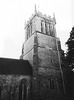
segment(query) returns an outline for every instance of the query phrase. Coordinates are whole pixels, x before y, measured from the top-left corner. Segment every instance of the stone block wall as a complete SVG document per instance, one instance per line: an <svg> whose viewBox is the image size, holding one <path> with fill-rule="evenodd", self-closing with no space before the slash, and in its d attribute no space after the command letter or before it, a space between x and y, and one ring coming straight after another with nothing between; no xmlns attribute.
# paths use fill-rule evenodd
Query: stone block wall
<svg viewBox="0 0 74 100"><path fill-rule="evenodd" d="M24 99L26 96L26 100L30 100L30 99L29 96L30 98L31 86L31 77L30 76L22 75L0 75L0 100L24 100ZM24 91L28 93L25 93L25 94L21 96L22 95L20 94L25 92L22 90L24 89L23 85L26 85L25 89L26 87L26 91ZM23 86L23 89L22 88Z"/></svg>
<svg viewBox="0 0 74 100"><path fill-rule="evenodd" d="M31 99L36 100L65 100L63 99L64 95L63 87L63 83L62 80L63 82L62 75L60 65L60 55L59 51L61 48L61 46L57 44L59 44L58 38L54 36L56 35L55 31L56 33L55 25L55 21L53 21L53 18L49 18L44 16L41 15L43 14L37 13L36 13L34 17L31 19L27 25L27 26L30 25L31 22L34 28L35 29L31 31L33 31L31 35L28 34L30 34L29 32L27 33L26 31L26 34L29 35L27 39L25 43L24 42L24 47L23 60L29 60L30 64L31 64L33 69L32 86L32 96L33 98ZM33 20L33 24L32 22Z"/></svg>

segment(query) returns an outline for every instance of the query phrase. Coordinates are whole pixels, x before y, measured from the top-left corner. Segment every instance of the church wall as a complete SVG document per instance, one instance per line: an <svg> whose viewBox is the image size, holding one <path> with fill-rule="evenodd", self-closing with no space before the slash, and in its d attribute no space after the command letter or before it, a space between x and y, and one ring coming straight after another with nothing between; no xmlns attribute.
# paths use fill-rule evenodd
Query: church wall
<svg viewBox="0 0 74 100"><path fill-rule="evenodd" d="M38 69L38 73L39 75L48 76L50 77L52 74L52 76L57 78L57 76L58 70L54 69L49 68L51 69L43 67L39 67Z"/></svg>
<svg viewBox="0 0 74 100"><path fill-rule="evenodd" d="M36 26L35 30L41 32L41 18L37 16L35 18L35 28Z"/></svg>
<svg viewBox="0 0 74 100"><path fill-rule="evenodd" d="M62 94L63 90L62 91L63 87L62 84L61 71L59 65L58 54L56 46L56 42L55 37L53 37L42 34L36 32L36 33L33 34L32 37L29 38L25 43L25 48L26 48L28 49L24 49L27 51L23 57L24 60L29 60L31 65L32 65L33 69L33 74L34 76L32 78L32 87L33 99L36 100L38 98L39 94L42 99L48 98L46 100L49 98L51 98L49 99L53 98L52 100L56 99L55 100L59 99L61 100L62 96L63 98ZM55 85L52 88L50 85L51 80L53 80L54 83L51 83ZM29 44L32 43L31 45ZM47 89L48 87L48 91ZM53 88L55 89L52 89ZM45 94L46 93L48 94Z"/></svg>
<svg viewBox="0 0 74 100"><path fill-rule="evenodd" d="M21 100L19 98L20 84L23 85L21 83L22 79L26 84L27 92L29 95L30 91L30 87L31 83L30 85L31 77L28 75L19 75L15 74L17 75L0 75L0 88L1 86L0 95L0 100L19 100L17 99ZM21 99L23 100L23 98ZM1 85L1 83L2 83L2 84ZM22 91L23 93L23 90Z"/></svg>
<svg viewBox="0 0 74 100"><path fill-rule="evenodd" d="M60 71L56 71L55 69L54 73L52 69L50 73L52 74L50 75L44 75L46 74L39 75L39 79L38 77L39 81L39 95L42 95L39 97L43 98L45 98L41 100L46 100L44 99L49 100L47 99L54 100L64 100L65 94L64 96L63 86L62 82L61 73ZM58 74L59 76L60 77L57 76ZM50 70L50 69L49 68L49 70Z"/></svg>
<svg viewBox="0 0 74 100"><path fill-rule="evenodd" d="M38 42L38 46L47 48L48 49L52 49L50 50L54 49L52 50L57 50L56 43L56 38L49 35L42 34L37 32L37 37L38 41L36 42Z"/></svg>
<svg viewBox="0 0 74 100"><path fill-rule="evenodd" d="M28 53L32 48L33 50L34 44L34 34L25 42L24 47L24 55Z"/></svg>
<svg viewBox="0 0 74 100"><path fill-rule="evenodd" d="M23 56L23 60L29 60L30 63L33 67L33 53L34 49L32 48L33 49L29 50L29 52L24 55Z"/></svg>
<svg viewBox="0 0 74 100"><path fill-rule="evenodd" d="M53 100L64 100L63 97L63 93L64 95L62 80L63 82L62 78L62 75L59 63L60 63L59 60L58 54L59 51L57 47L59 46L57 46L58 44L56 36L55 38L55 33L56 31L54 25L55 27L54 23L55 24L52 19L49 19L45 18L42 16L38 14L37 14L32 21L34 21L34 33L31 37L30 36L24 44L24 52L23 59L25 60L29 60L33 68L32 86L32 94L33 100L50 100L48 99Z"/></svg>
<svg viewBox="0 0 74 100"><path fill-rule="evenodd" d="M28 23L25 27L25 40L26 42L28 38L29 39L34 33L36 29L36 21L35 23L36 17L35 19L36 16L33 17L35 18L31 20L30 23Z"/></svg>
<svg viewBox="0 0 74 100"><path fill-rule="evenodd" d="M52 50L39 47L38 48L38 66L42 67L46 67L51 68L59 69L59 66L58 55L57 51L54 51Z"/></svg>
<svg viewBox="0 0 74 100"><path fill-rule="evenodd" d="M57 51L56 38L54 37L48 36L50 35L41 34L37 32L37 46L38 60L38 65L42 67L46 67L58 69L57 68L59 69L59 65L58 54L59 51Z"/></svg>

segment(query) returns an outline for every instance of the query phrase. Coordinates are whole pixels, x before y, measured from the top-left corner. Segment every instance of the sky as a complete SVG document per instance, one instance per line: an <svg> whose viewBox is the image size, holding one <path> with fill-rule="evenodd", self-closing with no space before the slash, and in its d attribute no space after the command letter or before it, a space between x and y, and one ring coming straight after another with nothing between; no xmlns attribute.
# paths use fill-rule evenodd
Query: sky
<svg viewBox="0 0 74 100"><path fill-rule="evenodd" d="M25 29L24 31L25 24L25 20L27 21L32 16L30 15L34 14L34 11L35 5L36 3L37 10L43 13L43 14L47 14L48 15L53 16L53 13L55 13L56 21L56 31L57 35L60 39L61 41L61 45L62 49L66 52L67 47L66 47L65 43L69 37L69 34L71 30L74 25L74 13L73 11L74 7L73 3L74 5L74 0L0 0L0 57L10 58L14 58L19 59L21 54L22 49L22 45L25 40Z"/></svg>

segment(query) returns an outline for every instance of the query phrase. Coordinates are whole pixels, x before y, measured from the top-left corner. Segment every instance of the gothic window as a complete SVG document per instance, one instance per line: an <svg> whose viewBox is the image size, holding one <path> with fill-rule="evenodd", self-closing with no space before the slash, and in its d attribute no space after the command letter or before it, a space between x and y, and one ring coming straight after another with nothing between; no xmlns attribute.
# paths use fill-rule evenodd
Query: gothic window
<svg viewBox="0 0 74 100"><path fill-rule="evenodd" d="M31 35L31 25L29 25L29 38Z"/></svg>
<svg viewBox="0 0 74 100"><path fill-rule="evenodd" d="M50 29L49 23L47 21L45 24L46 34L49 34L50 35L49 29Z"/></svg>
<svg viewBox="0 0 74 100"><path fill-rule="evenodd" d="M50 35L53 36L53 26L51 22L50 27Z"/></svg>
<svg viewBox="0 0 74 100"><path fill-rule="evenodd" d="M32 34L32 23L29 23L31 24L27 26L27 33L26 31L27 35L27 40Z"/></svg>
<svg viewBox="0 0 74 100"><path fill-rule="evenodd" d="M48 27L48 23L46 23L46 33L47 35L49 31Z"/></svg>
<svg viewBox="0 0 74 100"><path fill-rule="evenodd" d="M50 79L50 89L54 89L55 88L54 79Z"/></svg>
<svg viewBox="0 0 74 100"><path fill-rule="evenodd" d="M30 34L29 38L32 34L32 23L30 23L29 28L29 33L30 31L29 35Z"/></svg>
<svg viewBox="0 0 74 100"><path fill-rule="evenodd" d="M35 23L33 21L31 26L32 28L32 35L34 33L35 29Z"/></svg>
<svg viewBox="0 0 74 100"><path fill-rule="evenodd" d="M41 31L43 34L43 24L41 20Z"/></svg>
<svg viewBox="0 0 74 100"><path fill-rule="evenodd" d="M30 27L28 25L27 30L27 40L30 36Z"/></svg>
<svg viewBox="0 0 74 100"><path fill-rule="evenodd" d="M47 28L47 23L45 23L45 25L46 35L48 33Z"/></svg>
<svg viewBox="0 0 74 100"><path fill-rule="evenodd" d="M31 36L32 34L32 23L31 22L30 27L31 31L30 29L31 32Z"/></svg>
<svg viewBox="0 0 74 100"><path fill-rule="evenodd" d="M45 22L43 21L41 21L41 32L44 33L45 33Z"/></svg>
<svg viewBox="0 0 74 100"><path fill-rule="evenodd" d="M27 28L27 32L26 30L27 38L28 40L28 26Z"/></svg>
<svg viewBox="0 0 74 100"><path fill-rule="evenodd" d="M30 27L28 25L27 30L27 40L30 36Z"/></svg>
<svg viewBox="0 0 74 100"><path fill-rule="evenodd" d="M22 100L26 100L27 96L27 89L26 80L22 80L19 85L19 98L17 99Z"/></svg>
<svg viewBox="0 0 74 100"><path fill-rule="evenodd" d="M30 24L28 27L28 39L30 36Z"/></svg>
<svg viewBox="0 0 74 100"><path fill-rule="evenodd" d="M45 22L43 20L43 33L45 33Z"/></svg>

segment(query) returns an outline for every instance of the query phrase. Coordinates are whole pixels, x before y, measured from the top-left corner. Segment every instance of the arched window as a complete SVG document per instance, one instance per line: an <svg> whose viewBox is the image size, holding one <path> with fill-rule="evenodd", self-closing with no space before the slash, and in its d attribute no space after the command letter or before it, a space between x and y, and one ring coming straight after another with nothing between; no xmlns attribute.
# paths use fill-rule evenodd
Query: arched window
<svg viewBox="0 0 74 100"><path fill-rule="evenodd" d="M43 22L41 20L41 31L43 34Z"/></svg>
<svg viewBox="0 0 74 100"><path fill-rule="evenodd" d="M27 39L31 37L30 36L32 35L32 22L27 26L26 31Z"/></svg>
<svg viewBox="0 0 74 100"><path fill-rule="evenodd" d="M41 24L41 32L44 33L45 33L45 23L42 19Z"/></svg>
<svg viewBox="0 0 74 100"><path fill-rule="evenodd" d="M19 100L26 100L27 98L27 82L26 84L27 81L25 79L21 81L19 85Z"/></svg>
<svg viewBox="0 0 74 100"><path fill-rule="evenodd" d="M50 31L48 30L50 30L50 26L48 22L45 22L45 24L46 34L50 35Z"/></svg>
<svg viewBox="0 0 74 100"><path fill-rule="evenodd" d="M50 79L50 89L55 89L55 86L54 79Z"/></svg>
<svg viewBox="0 0 74 100"><path fill-rule="evenodd" d="M28 38L28 26L26 30L27 40Z"/></svg>
<svg viewBox="0 0 74 100"><path fill-rule="evenodd" d="M30 23L30 33L32 36L32 23Z"/></svg>

